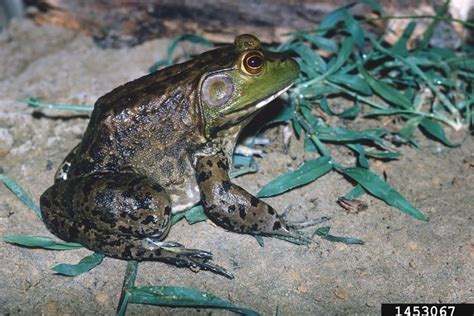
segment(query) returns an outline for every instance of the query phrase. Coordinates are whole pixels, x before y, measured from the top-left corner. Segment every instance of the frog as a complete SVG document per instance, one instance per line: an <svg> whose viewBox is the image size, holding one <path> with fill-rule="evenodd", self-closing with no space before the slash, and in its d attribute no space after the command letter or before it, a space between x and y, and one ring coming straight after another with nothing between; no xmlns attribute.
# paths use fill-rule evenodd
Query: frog
<svg viewBox="0 0 474 316"><path fill-rule="evenodd" d="M299 75L299 64L286 53L266 51L257 37L248 33L236 37L233 43L203 53L188 61L156 71L118 87L98 99L95 104L82 140L65 158L54 177L54 184L41 195L40 207L43 220L48 230L63 240L78 243L91 250L117 259L143 261L160 261L180 267L187 267L194 271L207 270L233 279L233 274L212 261L213 255L208 251L187 248L178 242L164 240L170 230L172 216L198 204L203 206L206 214L211 221L229 231L253 235L301 238L301 233L271 206L230 181L229 173L232 154L240 133L262 108L289 89Z"/></svg>

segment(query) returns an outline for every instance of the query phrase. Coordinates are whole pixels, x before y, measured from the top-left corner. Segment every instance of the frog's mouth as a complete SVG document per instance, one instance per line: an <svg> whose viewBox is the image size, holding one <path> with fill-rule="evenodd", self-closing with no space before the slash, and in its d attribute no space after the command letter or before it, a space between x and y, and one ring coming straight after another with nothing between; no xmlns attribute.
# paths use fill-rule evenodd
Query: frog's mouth
<svg viewBox="0 0 474 316"><path fill-rule="evenodd" d="M260 101L255 102L244 108L252 107L256 109L256 110L261 108L267 104L274 100L287 91L293 84L292 82L291 84L281 90L275 94L267 98Z"/></svg>
<svg viewBox="0 0 474 316"><path fill-rule="evenodd" d="M221 128L227 128L231 126L235 125L241 122L258 113L258 109L259 110L269 103L277 98L288 90L293 84L293 82L287 86L279 91L264 99L255 101L249 104L244 107L227 113L226 116L232 116L226 123L221 126Z"/></svg>

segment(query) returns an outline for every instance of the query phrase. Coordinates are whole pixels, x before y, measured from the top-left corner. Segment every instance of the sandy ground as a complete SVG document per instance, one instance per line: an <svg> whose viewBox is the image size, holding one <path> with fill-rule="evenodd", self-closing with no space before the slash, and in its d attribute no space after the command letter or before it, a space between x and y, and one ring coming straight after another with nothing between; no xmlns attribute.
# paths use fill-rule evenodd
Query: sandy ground
<svg viewBox="0 0 474 316"><path fill-rule="evenodd" d="M357 214L347 214L335 201L352 187L342 176L334 172L311 184L277 197L266 199L279 210L292 205L291 220L329 216L333 234L361 238L367 242L362 246L349 246L318 239L308 246L297 246L280 240L266 239L265 247L261 248L253 237L228 232L207 222L192 225L182 222L173 227L168 239L179 241L187 246L213 251L216 262L226 267L236 275L235 281L207 272L196 273L161 263L140 264L137 285L169 285L190 287L209 292L242 306L257 310L266 315L273 315L278 305L282 315L379 315L381 302L474 302L474 251L473 228L474 186L474 142L471 136L461 148L449 149L418 134L422 148L401 147L402 159L388 163L372 162L373 168L379 174L386 173L389 182L430 218L429 222L418 221L370 196L361 198L370 205L367 211ZM0 35L0 165L4 172L15 179L37 200L43 191L52 184L55 170L68 151L78 143L87 123L87 118L67 112L47 111L35 113L18 102L18 98L33 96L52 102L92 104L100 96L116 86L146 73L149 65L162 56L167 43L161 40L151 41L135 48L116 50L101 50L90 39L64 30L36 26L27 21L15 21L8 30ZM84 249L64 252L27 249L0 242L0 313L6 315L114 314L127 262L106 258L102 264L88 273L72 278L54 275L50 268L58 263L75 263L90 252ZM267 156L259 161L261 172L236 179L237 183L254 193L270 179L316 155L302 152L302 143L293 139L289 154L285 155L278 126L266 133L276 141L266 148ZM42 223L2 185L0 191L0 235L11 234L50 235ZM184 309L131 305L128 314L228 314L224 311ZM331 148L340 161L349 165L353 159L345 149Z"/></svg>

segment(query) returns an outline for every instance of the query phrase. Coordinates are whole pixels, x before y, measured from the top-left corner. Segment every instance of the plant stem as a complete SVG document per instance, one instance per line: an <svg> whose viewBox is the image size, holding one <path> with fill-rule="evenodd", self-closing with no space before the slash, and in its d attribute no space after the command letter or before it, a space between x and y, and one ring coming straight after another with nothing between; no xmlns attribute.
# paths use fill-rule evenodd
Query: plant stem
<svg viewBox="0 0 474 316"><path fill-rule="evenodd" d="M120 298L116 313L116 316L124 316L128 305L128 302L130 295L128 291L130 288L134 287L135 282L138 269L138 261L128 261L123 284Z"/></svg>

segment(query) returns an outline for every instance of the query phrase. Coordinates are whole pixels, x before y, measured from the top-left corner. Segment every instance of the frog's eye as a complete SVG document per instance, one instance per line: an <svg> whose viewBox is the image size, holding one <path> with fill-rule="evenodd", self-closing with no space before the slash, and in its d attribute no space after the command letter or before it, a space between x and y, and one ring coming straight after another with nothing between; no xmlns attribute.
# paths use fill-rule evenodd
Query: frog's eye
<svg viewBox="0 0 474 316"><path fill-rule="evenodd" d="M210 105L217 107L221 106L227 102L231 97L234 90L234 86L233 81L231 77L225 74L215 74L207 77L204 81L202 85L202 97L205 102Z"/></svg>
<svg viewBox="0 0 474 316"><path fill-rule="evenodd" d="M243 61L243 68L247 73L252 74L257 74L261 72L263 68L265 62L264 58L262 54L258 52L251 52L244 56Z"/></svg>

